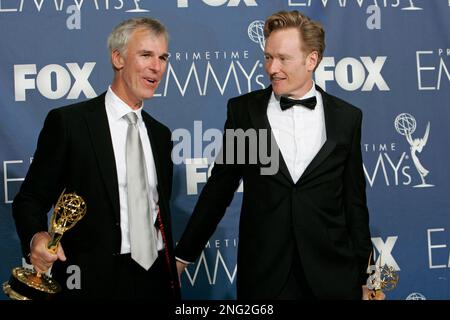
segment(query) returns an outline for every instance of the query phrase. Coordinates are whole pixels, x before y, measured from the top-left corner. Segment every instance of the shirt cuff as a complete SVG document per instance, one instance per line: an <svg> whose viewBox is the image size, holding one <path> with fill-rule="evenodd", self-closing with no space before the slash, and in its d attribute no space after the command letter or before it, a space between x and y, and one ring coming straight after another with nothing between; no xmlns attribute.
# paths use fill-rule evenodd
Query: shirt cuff
<svg viewBox="0 0 450 320"><path fill-rule="evenodd" d="M192 264L193 264L193 262L189 262L179 258L180 257L175 257L177 261L183 262L182 263L187 265Z"/></svg>

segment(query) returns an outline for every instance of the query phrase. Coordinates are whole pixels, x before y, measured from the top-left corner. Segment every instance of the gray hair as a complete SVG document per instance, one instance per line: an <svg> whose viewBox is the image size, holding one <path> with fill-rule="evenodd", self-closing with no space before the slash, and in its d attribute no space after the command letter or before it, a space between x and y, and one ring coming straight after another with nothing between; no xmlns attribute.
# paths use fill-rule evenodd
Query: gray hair
<svg viewBox="0 0 450 320"><path fill-rule="evenodd" d="M162 23L155 19L146 17L138 17L126 20L122 22L114 28L109 36L107 41L110 54L112 54L117 49L121 54L125 54L130 35L137 29L146 29L156 36L163 36L168 43L169 39L169 36L165 26Z"/></svg>

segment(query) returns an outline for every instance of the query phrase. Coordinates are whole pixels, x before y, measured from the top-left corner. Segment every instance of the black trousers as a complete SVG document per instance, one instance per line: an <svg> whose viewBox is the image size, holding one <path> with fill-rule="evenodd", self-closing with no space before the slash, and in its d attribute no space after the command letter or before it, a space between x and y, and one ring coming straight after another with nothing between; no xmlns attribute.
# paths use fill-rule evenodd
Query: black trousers
<svg viewBox="0 0 450 320"><path fill-rule="evenodd" d="M114 281L111 299L140 299L163 300L169 300L173 299L173 293L170 287L170 278L166 261L165 262L164 251L161 250L157 259L148 271L144 269L131 258L131 254L125 254L116 256L114 266L116 276Z"/></svg>

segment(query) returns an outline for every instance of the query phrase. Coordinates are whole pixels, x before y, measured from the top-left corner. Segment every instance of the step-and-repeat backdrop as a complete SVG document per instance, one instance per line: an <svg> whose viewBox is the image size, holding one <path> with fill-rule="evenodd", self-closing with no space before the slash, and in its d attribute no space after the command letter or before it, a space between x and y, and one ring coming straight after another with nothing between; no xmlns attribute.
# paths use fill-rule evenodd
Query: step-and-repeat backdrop
<svg viewBox="0 0 450 320"><path fill-rule="evenodd" d="M11 214L11 203L28 169L44 119L50 109L94 97L105 91L113 76L105 39L113 27L125 18L147 15L160 19L170 30L170 63L156 96L147 102L145 109L172 129L174 143L178 157L175 165L172 209L175 240L179 238L210 172L211 152L217 146L226 115L226 100L232 97L267 86L268 80L263 67L263 22L271 13L281 10L299 10L322 22L326 30L326 49L324 58L316 73L316 83L327 91L344 99L361 108L364 114L362 145L369 206L371 217L370 224L375 257L395 268L400 277L397 288L386 295L390 299L450 299L450 172L448 168L450 125L450 0L133 0L0 0L0 7L0 196L0 281L8 280L11 267L22 264L19 244ZM185 299L235 299L235 293L239 211L243 190L238 190L231 206L198 261L182 275L182 292Z"/></svg>

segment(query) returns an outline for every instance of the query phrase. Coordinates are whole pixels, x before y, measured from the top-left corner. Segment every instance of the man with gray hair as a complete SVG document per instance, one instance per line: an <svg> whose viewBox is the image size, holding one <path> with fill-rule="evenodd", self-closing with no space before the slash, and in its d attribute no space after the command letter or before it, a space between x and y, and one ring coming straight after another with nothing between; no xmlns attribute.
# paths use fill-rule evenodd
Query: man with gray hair
<svg viewBox="0 0 450 320"><path fill-rule="evenodd" d="M166 299L179 299L179 285L175 267L169 205L172 186L171 131L143 110L144 100L152 98L166 70L168 57L168 34L165 27L158 20L142 17L124 21L114 28L108 39L108 44L114 77L107 91L94 99L50 111L40 134L34 159L19 192L13 201L13 214L25 257L29 258L37 272L46 272L51 266L53 278L63 287L59 298ZM65 233L55 254L46 249L51 237L47 231L47 213L63 190L74 191L84 199L87 205L87 214L74 228Z"/></svg>

